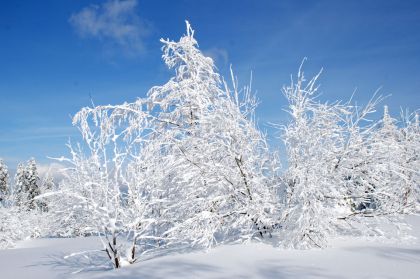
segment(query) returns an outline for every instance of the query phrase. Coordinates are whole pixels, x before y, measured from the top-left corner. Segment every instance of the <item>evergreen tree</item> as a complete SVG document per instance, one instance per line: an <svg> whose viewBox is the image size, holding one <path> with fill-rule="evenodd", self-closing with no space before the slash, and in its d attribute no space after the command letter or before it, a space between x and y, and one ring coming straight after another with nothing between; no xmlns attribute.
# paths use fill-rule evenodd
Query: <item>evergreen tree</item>
<svg viewBox="0 0 420 279"><path fill-rule="evenodd" d="M33 199L37 196L41 194L39 185L40 181L35 160L32 157L27 163L26 167L21 163L18 165L17 170L15 177L15 202L17 206L22 207L26 207L29 211L41 206Z"/></svg>
<svg viewBox="0 0 420 279"><path fill-rule="evenodd" d="M23 164L19 163L17 167L17 168L14 180L14 189L15 203L18 207L22 207L26 205L27 199L27 187L26 170Z"/></svg>
<svg viewBox="0 0 420 279"><path fill-rule="evenodd" d="M41 185L40 190L41 194L43 194L52 190L55 184L54 185L54 181L52 175L48 172L43 179ZM39 207L42 212L48 212L48 199L44 198L38 202Z"/></svg>
<svg viewBox="0 0 420 279"><path fill-rule="evenodd" d="M26 169L27 192L28 202L28 209L32 210L40 206L37 204L39 203L34 200L35 197L41 194L39 185L40 181L40 180L37 169L36 162L34 158L31 158L28 162Z"/></svg>
<svg viewBox="0 0 420 279"><path fill-rule="evenodd" d="M359 191L361 197L357 203L356 211L371 212L375 210L390 210L390 207L395 207L397 203L396 193L401 189L394 189L400 177L401 155L402 153L398 129L396 125L396 120L390 116L388 107L384 106L383 118L377 124L377 129L373 129L372 136L365 141L367 148L367 152L362 157L364 160L364 169L360 180L362 183L357 184Z"/></svg>
<svg viewBox="0 0 420 279"><path fill-rule="evenodd" d="M382 203L380 205L382 210L393 211L398 210L400 200L398 199L401 192L401 186L404 180L403 167L403 153L404 155L400 132L396 124L397 120L391 117L389 113L388 106L384 106L384 112L382 122L377 134L376 135L377 138L375 143L377 149L375 151L375 146L372 147L379 157L375 162L380 165L376 169L380 170L379 176L380 176L378 198Z"/></svg>
<svg viewBox="0 0 420 279"><path fill-rule="evenodd" d="M400 212L414 211L420 197L420 191L419 187L420 183L420 175L418 171L420 168L420 132L419 117L418 113L410 114L407 113L403 118L403 122L404 126L400 130L403 154L403 162L402 169L403 175L401 197L400 195L401 205Z"/></svg>
<svg viewBox="0 0 420 279"><path fill-rule="evenodd" d="M54 179L48 172L45 177L42 184L42 189L44 192L49 191L53 189L55 184Z"/></svg>
<svg viewBox="0 0 420 279"><path fill-rule="evenodd" d="M7 166L1 158L0 161L0 204L5 202L9 194L9 174Z"/></svg>

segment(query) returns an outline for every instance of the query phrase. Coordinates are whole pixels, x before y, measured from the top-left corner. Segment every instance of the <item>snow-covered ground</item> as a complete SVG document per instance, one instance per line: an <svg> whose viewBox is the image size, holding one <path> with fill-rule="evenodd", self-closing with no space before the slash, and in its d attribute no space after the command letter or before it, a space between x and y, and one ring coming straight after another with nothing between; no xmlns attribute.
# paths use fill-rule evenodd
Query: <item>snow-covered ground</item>
<svg viewBox="0 0 420 279"><path fill-rule="evenodd" d="M408 218L413 227L413 234L417 239L403 243L387 243L347 238L336 239L331 243L331 247L323 250L286 250L259 243L252 243L244 245L225 245L206 252L197 252L181 254L174 254L143 261L119 270L110 270L106 267L107 261L103 252L92 251L85 254L76 254L81 251L101 249L97 238L57 239L40 239L21 242L15 249L0 250L0 278L4 279L37 278L191 278L370 278L420 278L420 216L413 216ZM105 265L100 266L101 262Z"/></svg>

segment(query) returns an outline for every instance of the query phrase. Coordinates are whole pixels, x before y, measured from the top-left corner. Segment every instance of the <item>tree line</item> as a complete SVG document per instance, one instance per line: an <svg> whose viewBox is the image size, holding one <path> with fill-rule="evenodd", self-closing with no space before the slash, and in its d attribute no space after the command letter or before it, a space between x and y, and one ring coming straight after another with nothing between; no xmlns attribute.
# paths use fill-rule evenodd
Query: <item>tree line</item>
<svg viewBox="0 0 420 279"><path fill-rule="evenodd" d="M0 203L5 206L15 205L23 210L31 210L48 211L48 206L44 201L36 200L36 197L44 193L53 189L54 183L52 176L47 173L45 177L41 180L40 176L39 176L37 164L34 158L32 158L25 163L27 164L21 163L18 164L13 182L12 184L8 167L0 157Z"/></svg>

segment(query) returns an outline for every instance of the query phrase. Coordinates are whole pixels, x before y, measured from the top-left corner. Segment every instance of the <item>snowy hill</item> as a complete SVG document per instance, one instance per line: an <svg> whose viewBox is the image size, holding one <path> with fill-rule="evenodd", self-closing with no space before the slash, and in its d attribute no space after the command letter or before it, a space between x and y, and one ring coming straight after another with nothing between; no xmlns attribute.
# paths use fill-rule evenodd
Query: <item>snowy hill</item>
<svg viewBox="0 0 420 279"><path fill-rule="evenodd" d="M2 273L1 278L12 278L16 279L27 278L182 278L417 278L420 270L420 216L407 217L413 228L414 240L402 243L388 243L350 238L335 239L328 248L322 250L318 249L308 250L286 250L259 243L221 246L207 252L199 252L168 255L140 262L120 270L110 270L104 252L98 251L91 251L100 249L98 240L94 237L86 238L60 239L46 239L30 240L22 242L14 249L0 251L0 266ZM78 254L79 251L92 250L85 254Z"/></svg>

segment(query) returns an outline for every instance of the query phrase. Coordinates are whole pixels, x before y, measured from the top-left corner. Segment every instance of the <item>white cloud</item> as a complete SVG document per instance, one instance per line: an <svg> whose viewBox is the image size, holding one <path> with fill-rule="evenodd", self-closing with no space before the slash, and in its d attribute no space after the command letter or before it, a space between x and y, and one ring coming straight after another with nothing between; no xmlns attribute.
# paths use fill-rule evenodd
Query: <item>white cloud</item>
<svg viewBox="0 0 420 279"><path fill-rule="evenodd" d="M3 137L0 138L0 144L7 143L12 143L29 141L38 140L48 139L59 138L67 139L71 137L75 137L79 135L77 128L72 126L67 127L59 126L40 126L36 127L32 126L30 126L23 128L13 128L7 131L7 134Z"/></svg>
<svg viewBox="0 0 420 279"><path fill-rule="evenodd" d="M92 5L84 8L80 11L71 15L69 20L78 33L83 37L88 37L106 40L122 48L126 51L136 54L144 51L144 44L143 40L150 32L150 28L147 23L140 18L136 13L137 0L109 0L100 5Z"/></svg>
<svg viewBox="0 0 420 279"><path fill-rule="evenodd" d="M59 163L53 162L54 163L47 164L43 164L37 163L37 167L39 178L44 179L47 175L53 178L56 183L60 181L64 177L63 172L65 168L65 166Z"/></svg>
<svg viewBox="0 0 420 279"><path fill-rule="evenodd" d="M203 50L204 55L211 57L217 66L225 66L228 64L229 60L228 53L226 49L214 47L206 50Z"/></svg>

